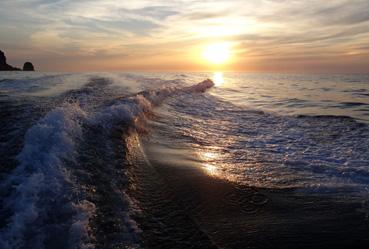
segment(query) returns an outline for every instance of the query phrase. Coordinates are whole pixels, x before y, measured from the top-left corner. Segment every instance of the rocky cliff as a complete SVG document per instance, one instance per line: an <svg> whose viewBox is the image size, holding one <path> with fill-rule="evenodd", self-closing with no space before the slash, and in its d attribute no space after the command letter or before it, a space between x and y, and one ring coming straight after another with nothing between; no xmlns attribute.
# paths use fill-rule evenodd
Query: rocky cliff
<svg viewBox="0 0 369 249"><path fill-rule="evenodd" d="M7 64L6 57L3 51L0 50L0 71L19 71L22 69L17 68ZM23 70L26 71L34 71L34 67L32 63L28 62L26 62L23 67Z"/></svg>

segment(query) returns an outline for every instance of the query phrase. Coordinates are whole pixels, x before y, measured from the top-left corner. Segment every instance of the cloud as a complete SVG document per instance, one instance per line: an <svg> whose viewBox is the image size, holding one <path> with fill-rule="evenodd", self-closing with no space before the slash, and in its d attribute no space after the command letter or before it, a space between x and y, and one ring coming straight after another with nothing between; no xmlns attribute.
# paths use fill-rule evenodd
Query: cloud
<svg viewBox="0 0 369 249"><path fill-rule="evenodd" d="M190 20L202 20L218 18L222 18L227 15L224 12L224 11L213 12L209 11L201 11L197 12L193 12L186 15L185 18L187 18Z"/></svg>
<svg viewBox="0 0 369 249"><path fill-rule="evenodd" d="M49 63L53 59L60 59L61 55L68 56L73 61L79 58L90 58L95 55L105 60L121 57L145 61L153 56L161 57L179 56L190 60L189 51L203 44L219 40L232 42L240 62L256 57L271 61L277 58L294 58L302 62L304 57L319 63L319 57L336 58L345 54L367 54L369 50L369 0L332 0L328 1L314 0L305 1L295 0L201 0L159 0L154 2L149 0L118 1L112 0L17 0L1 0L0 5L0 45L3 50L10 51L20 60L25 52L40 54L39 58Z"/></svg>
<svg viewBox="0 0 369 249"><path fill-rule="evenodd" d="M126 12L130 12L138 15L139 16L145 17L149 17L153 18L157 20L164 20L168 17L179 14L179 12L172 9L166 6L148 6L150 7L146 7L138 9L126 9L122 8L121 10L125 11Z"/></svg>
<svg viewBox="0 0 369 249"><path fill-rule="evenodd" d="M151 21L134 19L111 20L80 17L74 17L62 21L72 29L94 33L107 34L131 33L139 35L149 35L150 31L156 28L160 27L160 25Z"/></svg>
<svg viewBox="0 0 369 249"><path fill-rule="evenodd" d="M280 0L278 1L268 0L272 3L274 11L268 11L256 13L255 16L258 20L265 22L295 22L313 25L351 25L369 21L369 2L366 0L343 0L321 1L316 0L306 1L288 1Z"/></svg>

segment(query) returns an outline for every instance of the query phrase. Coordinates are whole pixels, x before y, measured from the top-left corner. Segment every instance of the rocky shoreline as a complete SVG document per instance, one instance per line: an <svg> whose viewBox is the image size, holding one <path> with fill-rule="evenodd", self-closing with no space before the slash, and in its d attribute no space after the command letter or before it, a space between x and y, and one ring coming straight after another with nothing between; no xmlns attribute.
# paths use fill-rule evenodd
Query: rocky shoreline
<svg viewBox="0 0 369 249"><path fill-rule="evenodd" d="M10 66L12 65L7 64L6 57L3 51L0 50L0 71L35 71L33 64L30 62L25 62L22 69L16 67Z"/></svg>

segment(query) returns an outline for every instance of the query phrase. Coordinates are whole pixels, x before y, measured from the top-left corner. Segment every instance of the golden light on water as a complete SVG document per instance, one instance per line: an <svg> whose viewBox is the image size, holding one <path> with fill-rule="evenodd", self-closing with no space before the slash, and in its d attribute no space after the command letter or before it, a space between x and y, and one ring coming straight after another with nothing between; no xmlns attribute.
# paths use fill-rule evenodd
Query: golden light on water
<svg viewBox="0 0 369 249"><path fill-rule="evenodd" d="M216 87L217 86L220 86L225 83L224 82L223 73L222 72L215 72L213 75L213 81Z"/></svg>
<svg viewBox="0 0 369 249"><path fill-rule="evenodd" d="M208 160L211 159L209 160L213 159L217 159L217 154L213 152L204 152L202 155L203 158Z"/></svg>
<svg viewBox="0 0 369 249"><path fill-rule="evenodd" d="M216 162L220 159L220 155L217 152L209 150L210 151L199 151L198 155L203 162L202 165L204 171L209 175L214 176L218 176L219 174L219 170L215 162Z"/></svg>
<svg viewBox="0 0 369 249"><path fill-rule="evenodd" d="M219 148L215 146L211 146L206 148L202 148L198 150L197 151L198 159L199 157L201 163L200 166L205 173L210 176L234 182L238 181L235 176L234 174L230 173L230 170L232 170L233 164L227 163L226 160L227 160L224 154L220 152L220 148Z"/></svg>
<svg viewBox="0 0 369 249"><path fill-rule="evenodd" d="M206 46L204 51L203 52L203 56L206 61L212 64L217 64L217 65L226 63L230 58L231 57L230 46L229 44L225 43L214 43Z"/></svg>
<svg viewBox="0 0 369 249"><path fill-rule="evenodd" d="M203 167L204 165L204 169L208 175L215 176L219 175L218 174L217 172L218 170L216 166L209 164L204 164Z"/></svg>

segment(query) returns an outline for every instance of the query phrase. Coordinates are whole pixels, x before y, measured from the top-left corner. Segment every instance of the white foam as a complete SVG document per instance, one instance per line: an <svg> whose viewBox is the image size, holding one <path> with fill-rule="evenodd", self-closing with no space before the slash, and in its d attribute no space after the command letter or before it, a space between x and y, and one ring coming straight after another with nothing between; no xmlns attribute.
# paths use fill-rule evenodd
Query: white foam
<svg viewBox="0 0 369 249"><path fill-rule="evenodd" d="M83 249L93 249L94 245L90 241L88 233L90 231L89 220L95 212L95 205L92 203L85 200L77 204L73 204L73 207L78 210L77 214L73 218L73 223L70 227L69 232L69 248L75 248L76 245Z"/></svg>
<svg viewBox="0 0 369 249"><path fill-rule="evenodd" d="M80 204L73 204L66 195L68 188L73 188L68 171L63 164L67 161L72 162L75 156L76 141L82 134L81 121L86 115L77 103L67 103L55 109L49 113L35 125L27 131L22 151L17 157L19 164L2 185L2 189L10 189L10 194L4 201L6 210L10 210L12 214L6 227L0 231L0 247L5 249L16 248L22 248L27 245L27 248L43 248L47 230L46 220L55 218L55 208L64 209L67 214L74 214L71 229L74 233L73 246L85 244L82 240L87 240L86 229L88 218L93 211L93 204L85 201Z"/></svg>
<svg viewBox="0 0 369 249"><path fill-rule="evenodd" d="M121 99L117 99L112 105L101 111L101 113L97 115L92 119L90 119L90 124L100 125L107 129L111 128L115 124L124 122L129 125L138 125L138 121L147 114L152 112L153 108L154 107L160 104L168 97L175 94L182 93L186 93L203 92L207 89L215 85L211 80L206 80L190 87L177 87L171 86L163 87L162 89L153 91L144 91L130 97L126 97Z"/></svg>
<svg viewBox="0 0 369 249"><path fill-rule="evenodd" d="M18 248L44 248L47 241L54 237L58 230L54 226L59 226L68 238L67 244L69 248L93 248L94 246L88 234L89 227L89 220L95 209L94 204L82 199L78 201L72 199L73 193L81 191L73 182L68 169L68 164L73 164L76 154L76 146L82 135L82 122L102 127L104 131L110 131L114 125L126 124L139 129L139 120L141 120L166 98L175 94L184 93L202 92L214 85L210 80L188 87L178 87L170 86L154 91L144 91L132 96L118 99L112 104L88 115L77 103L66 103L50 112L36 124L27 131L23 149L17 157L19 164L2 185L1 189L7 189L10 194L4 199L5 209L12 213L7 224L0 232L0 247L5 249ZM134 234L140 232L137 226L127 213L126 222ZM52 223L53 229L48 229L51 221L59 219L58 214L66 219Z"/></svg>

